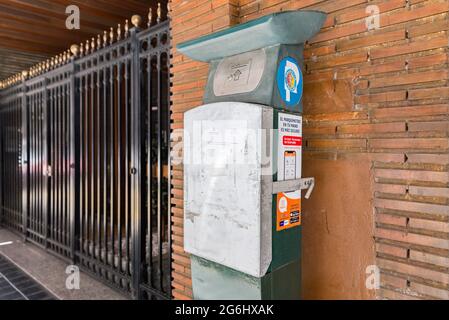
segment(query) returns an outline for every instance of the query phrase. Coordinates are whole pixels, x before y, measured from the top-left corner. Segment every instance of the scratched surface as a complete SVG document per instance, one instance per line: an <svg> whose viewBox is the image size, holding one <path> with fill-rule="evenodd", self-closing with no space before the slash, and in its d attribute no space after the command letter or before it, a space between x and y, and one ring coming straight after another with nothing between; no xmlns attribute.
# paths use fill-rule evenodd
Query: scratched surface
<svg viewBox="0 0 449 320"><path fill-rule="evenodd" d="M261 163L265 149L261 134L265 119L269 118L272 124L272 111L259 105L229 102L210 104L188 111L185 116L185 129L191 143L185 143L185 161L184 165L185 175L185 247L186 251L209 260L257 277L264 275L271 261L271 205L261 205L261 199L271 199L271 194L267 197L263 195L265 191Z"/></svg>

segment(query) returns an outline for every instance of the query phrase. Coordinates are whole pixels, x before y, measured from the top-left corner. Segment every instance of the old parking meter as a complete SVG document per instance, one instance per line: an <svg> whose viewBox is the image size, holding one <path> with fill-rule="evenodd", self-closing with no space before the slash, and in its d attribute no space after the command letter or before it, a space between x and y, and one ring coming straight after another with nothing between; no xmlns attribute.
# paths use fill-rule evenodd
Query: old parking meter
<svg viewBox="0 0 449 320"><path fill-rule="evenodd" d="M191 254L192 283L194 299L300 299L301 263L301 190L308 189L305 198L309 197L314 185L314 178L301 178L302 127L303 59L304 43L320 30L326 14L316 11L289 11L274 14L178 45L177 50L193 59L210 63L209 74L202 106L187 111L184 116L184 249Z"/></svg>

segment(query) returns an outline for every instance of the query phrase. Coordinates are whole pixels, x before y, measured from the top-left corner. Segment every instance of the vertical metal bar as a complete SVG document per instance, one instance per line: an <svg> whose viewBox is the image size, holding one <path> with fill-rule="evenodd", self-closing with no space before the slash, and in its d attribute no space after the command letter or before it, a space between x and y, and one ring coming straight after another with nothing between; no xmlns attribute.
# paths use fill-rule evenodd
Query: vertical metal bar
<svg viewBox="0 0 449 320"><path fill-rule="evenodd" d="M121 272L122 246L122 218L123 210L122 206L123 202L121 201L122 197L122 166L122 124L122 112L121 89L121 62L119 62L117 66L117 146L118 150L117 151L117 194L117 223L118 257L119 264L117 267Z"/></svg>
<svg viewBox="0 0 449 320"><path fill-rule="evenodd" d="M108 85L108 68L104 67L103 70L103 103L102 108L103 112L102 123L102 134L103 142L102 140L103 156L103 179L102 183L103 189L103 220L102 225L103 229L104 253L104 258L102 258L103 262L107 264L107 254L108 250L107 239L107 224L108 202L108 190L107 186L108 178L108 143L107 139L108 117L108 105L107 101ZM106 55L105 53L104 59L106 59Z"/></svg>
<svg viewBox="0 0 449 320"><path fill-rule="evenodd" d="M39 91L35 95L35 148L34 152L36 161L35 162L35 229L37 241L40 241L39 233L40 221L39 217L40 213L40 199L39 195L40 183L40 164L41 166L40 159L40 100Z"/></svg>
<svg viewBox="0 0 449 320"><path fill-rule="evenodd" d="M93 71L90 75L90 85L89 96L90 100L89 109L89 146L90 150L89 157L89 182L90 186L89 193L90 204L89 209L90 221L89 244L89 252L91 257L95 257L95 230L94 226L95 222L95 181L95 160L94 156L95 152L95 122L94 89L95 89L94 78L95 73Z"/></svg>
<svg viewBox="0 0 449 320"><path fill-rule="evenodd" d="M64 83L62 86L63 97L62 104L62 112L61 116L62 124L62 135L61 133L62 141L62 189L63 195L62 197L63 201L62 205L63 221L63 243L64 247L62 250L63 255L67 256L67 251L65 247L70 244L68 242L69 237L68 230L69 230L68 219L68 186L69 188L68 180L69 176L68 163L68 146L67 135L68 125L67 118L69 97L68 94L68 84Z"/></svg>
<svg viewBox="0 0 449 320"><path fill-rule="evenodd" d="M9 197L10 198L9 205L8 223L8 227L12 228L14 226L13 221L14 213L13 215L14 209L14 177L13 170L16 165L15 160L15 148L16 144L15 139L16 136L14 130L15 129L14 124L14 101L11 101L11 107L9 113L10 116L9 123L10 134L8 139L10 144L9 148L10 158L11 159L9 168L8 170L10 178L9 179L11 185L12 183L11 193Z"/></svg>
<svg viewBox="0 0 449 320"><path fill-rule="evenodd" d="M132 173L131 177L132 213L132 228L134 252L133 265L133 297L140 300L142 295L140 288L142 273L141 263L142 259L142 247L141 236L142 232L141 223L141 196L140 192L141 172L141 168L140 164L141 160L141 132L140 87L140 47L139 40L137 36L138 28L131 28L132 69L131 76L131 129L131 157Z"/></svg>
<svg viewBox="0 0 449 320"><path fill-rule="evenodd" d="M152 200L152 181L153 177L152 166L152 136L153 138L152 131L152 84L152 57L150 54L147 58L147 83L148 81L147 90L147 115L148 127L146 128L147 138L147 177L146 181L147 185L147 240L147 246L149 260L147 266L148 274L147 276L149 285L152 286L153 272L153 256L152 223L152 213L153 209Z"/></svg>
<svg viewBox="0 0 449 320"><path fill-rule="evenodd" d="M162 123L161 100L161 57L159 52L157 55L157 64L156 68L157 72L157 139L158 143L157 148L157 168L158 172L157 177L157 226L158 252L159 257L158 262L158 267L157 272L159 283L159 288L162 292L162 239L162 227L161 223L162 219L161 213L162 197L162 177L163 173L162 158Z"/></svg>
<svg viewBox="0 0 449 320"><path fill-rule="evenodd" d="M54 156L52 166L52 171L51 176L52 174L53 188L53 214L54 222L53 226L54 234L54 243L57 243L58 237L58 211L59 213L58 204L58 189L57 172L57 168L58 160L57 162L58 152L58 145L57 141L58 133L58 119L57 115L58 103L58 96L57 87L53 87L53 125L52 123L53 130L53 142L52 140L53 148L53 154ZM53 249L57 250L56 249L55 245L53 245Z"/></svg>
<svg viewBox="0 0 449 320"><path fill-rule="evenodd" d="M8 104L6 104L1 118L2 122L2 151L4 163L2 162L1 168L2 172L2 179L4 179L4 181L8 181L7 176L7 172L6 167L7 169L8 158L6 153L7 147L7 130L6 132L7 114ZM7 201L8 189L3 189L2 198L3 199L2 206L2 211L3 215L2 217L2 221L6 226L7 224ZM3 118L4 115L4 120Z"/></svg>
<svg viewBox="0 0 449 320"><path fill-rule="evenodd" d="M14 164L14 155L11 151L13 150L14 144L14 136L12 124L13 120L13 102L11 102L10 105L8 115L8 145L9 143L8 150L9 155L8 176L8 180L11 184L13 180L13 175L11 174ZM8 212L7 221L8 221L7 225L8 227L12 227L12 217L13 201L12 201L14 194L13 190L11 191L8 197L9 201L8 202Z"/></svg>
<svg viewBox="0 0 449 320"><path fill-rule="evenodd" d="M37 192L38 180L39 177L38 172L38 152L37 154L38 146L38 119L37 121L38 113L38 95L39 94L35 93L32 95L33 99L33 131L32 135L33 143L33 231L37 232L38 228L38 221L37 217L38 213L38 196ZM38 241L36 232L33 236Z"/></svg>
<svg viewBox="0 0 449 320"><path fill-rule="evenodd" d="M79 222L79 249L81 254L85 253L84 252L84 227L85 205L85 195L86 193L84 185L85 167L84 159L85 147L85 134L84 111L84 91L83 82L84 78L82 75L79 80L79 118L80 137L79 144L80 153L79 160L79 164L80 184L79 182L80 190L80 202L79 209L80 207Z"/></svg>
<svg viewBox="0 0 449 320"><path fill-rule="evenodd" d="M20 227L18 223L18 215L20 214L19 209L20 209L18 204L19 202L19 194L18 192L20 187L18 177L18 172L20 165L20 141L19 143L20 134L18 100L14 100L14 107L13 111L14 117L14 135L15 145L14 152L15 164L13 169L14 181L14 196L13 219L14 229L18 230Z"/></svg>
<svg viewBox="0 0 449 320"><path fill-rule="evenodd" d="M21 194L21 190L22 192L21 185L22 187L21 181L22 159L22 146L21 142L22 138L21 117L21 100L19 95L19 99L16 100L16 104L15 108L16 112L16 121L17 141L18 145L17 154L18 165L15 171L15 180L17 184L16 190L16 213L15 217L16 225L16 230L21 232L22 228L22 223Z"/></svg>
<svg viewBox="0 0 449 320"><path fill-rule="evenodd" d="M53 173L56 167L55 164L56 149L55 136L56 136L55 127L56 120L55 115L55 108L56 104L55 93L55 89L51 87L50 92L50 153L50 166L51 170L50 175L50 232L50 238L55 241L56 233L55 227L56 225L56 221L55 217L56 213L55 196L56 192L55 177ZM53 242L49 247L54 248Z"/></svg>
<svg viewBox="0 0 449 320"><path fill-rule="evenodd" d="M21 108L22 112L21 116L22 140L22 200L22 231L25 240L27 236L28 205L28 187L29 157L28 134L28 127L27 106L26 83L24 80L21 87Z"/></svg>
<svg viewBox="0 0 449 320"><path fill-rule="evenodd" d="M55 167L53 171L55 176L56 185L57 191L56 199L57 227L57 241L59 245L62 241L62 209L61 202L62 204L61 171L61 110L61 87L57 85L56 89L57 99L56 110L55 115L56 113L56 160ZM58 250L59 253L59 247Z"/></svg>
<svg viewBox="0 0 449 320"><path fill-rule="evenodd" d="M64 174L63 167L64 169L63 138L63 128L64 98L64 86L58 86L59 97L58 98L58 169L57 167L58 175L58 194L59 198L58 201L59 223L59 239L58 244L63 244L64 242L64 192ZM63 247L59 246L58 253L61 253Z"/></svg>
<svg viewBox="0 0 449 320"><path fill-rule="evenodd" d="M9 102L6 106L5 118L6 118L4 122L4 145L5 159L6 163L3 167L3 177L4 175L6 181L10 181L10 178L8 173L9 171L10 158L7 152L9 146L8 139L9 133L8 133L9 113L8 111L10 107L10 106ZM9 222L9 210L8 212L9 204L9 196L10 190L6 189L4 199L5 199L4 210L4 217L5 225L8 226Z"/></svg>
<svg viewBox="0 0 449 320"><path fill-rule="evenodd" d="M15 139L16 145L14 155L15 153L15 157L14 178L14 185L15 183L14 189L15 193L14 198L14 229L19 230L21 229L21 225L19 223L19 217L21 214L19 203L20 193L20 185L19 170L21 166L20 145L21 147L20 140L20 133L21 129L20 127L19 100L15 99L14 104L14 127Z"/></svg>
<svg viewBox="0 0 449 320"><path fill-rule="evenodd" d="M95 218L96 212L95 201L96 197L95 195L96 191L95 184L95 90L95 81L94 77L96 73L93 71L90 75L90 127L90 162L89 166L90 176L90 215L90 245L92 248L91 256L95 258ZM93 64L93 58L91 61L91 67Z"/></svg>
<svg viewBox="0 0 449 320"><path fill-rule="evenodd" d="M20 145L19 155L20 157L20 165L18 169L17 167L17 175L16 179L18 183L19 187L17 191L17 199L18 203L17 204L19 209L17 218L18 226L18 231L21 232L23 231L22 218L23 214L22 209L22 169L23 161L22 154L23 156L22 147L22 111L21 107L22 103L22 99L20 95L17 101L17 106L16 106L18 114L18 127L20 131L19 137L18 138ZM1 195L1 190L0 193Z"/></svg>
<svg viewBox="0 0 449 320"><path fill-rule="evenodd" d="M76 261L76 256L75 252L76 248L76 205L77 201L76 196L77 190L75 190L76 186L76 178L75 176L77 172L76 163L76 145L77 141L75 140L78 136L75 128L78 127L77 114L76 81L75 74L76 70L75 68L74 57L72 57L70 75L70 84L69 86L70 102L69 106L68 121L70 125L69 139L68 140L70 144L69 163L70 172L69 185L69 202L70 236L70 258L74 264Z"/></svg>
<svg viewBox="0 0 449 320"><path fill-rule="evenodd" d="M124 139L125 143L124 148L125 159L124 168L124 176L125 180L124 185L125 191L124 189L125 225L125 238L126 243L125 247L126 261L126 271L129 276L130 273L130 263L131 259L130 244L130 212L130 198L129 194L130 190L129 183L130 185L130 178L129 180L130 172L129 165L130 161L129 142L129 113L130 105L129 101L130 81L129 71L130 65L129 60L125 60L125 72L124 76L125 82L125 105L123 117L124 125Z"/></svg>
<svg viewBox="0 0 449 320"><path fill-rule="evenodd" d="M10 105L8 102L6 105L5 118L3 131L4 133L4 144L5 160L5 164L4 164L2 173L5 178L6 181L10 181L8 171L10 160L10 158L7 152L9 144L8 141L8 135L9 137L7 123L9 123L9 112L8 112ZM5 191L4 202L4 221L6 226L8 226L9 221L8 223L9 214L8 210L9 206L9 196L10 190L6 189Z"/></svg>
<svg viewBox="0 0 449 320"><path fill-rule="evenodd" d="M44 93L42 90L40 93L40 97L39 101L40 105L39 112L40 117L39 118L39 160L40 164L39 185L39 207L40 217L39 215L40 223L40 229L41 243L45 245L44 226L44 210L43 212L44 204L44 187L45 183L46 173L44 170L45 166L44 159L44 122L43 116L44 110Z"/></svg>
<svg viewBox="0 0 449 320"><path fill-rule="evenodd" d="M35 154L35 102L34 95L33 93L30 97L31 115L31 126L30 135L31 147L30 145L31 153L31 181L30 185L31 193L30 228L31 232L35 230L35 178L36 172L35 161L36 163ZM34 239L35 236L34 233L30 233L30 237Z"/></svg>
<svg viewBox="0 0 449 320"><path fill-rule="evenodd" d="M15 201L15 190L16 186L14 178L14 170L17 165L16 152L17 141L16 140L17 136L15 130L16 132L15 121L15 101L12 99L11 103L9 127L10 127L10 136L9 138L10 142L10 146L9 150L11 158L10 166L8 172L9 170L10 179L9 179L11 186L10 202L9 209L9 227L14 229L14 221Z"/></svg>
<svg viewBox="0 0 449 320"><path fill-rule="evenodd" d="M71 195L71 182L70 184L71 169L70 154L71 156L70 129L71 125L70 116L71 99L70 88L70 81L65 86L66 96L65 101L66 99L65 118L64 120L65 124L65 131L64 135L65 145L65 186L66 190L65 195L65 209L66 231L66 241L65 246L70 249L65 251L66 256L70 257L71 255L71 219L70 215Z"/></svg>
<svg viewBox="0 0 449 320"><path fill-rule="evenodd" d="M27 117L27 134L28 156L28 168L27 177L28 191L27 218L25 234L25 241L28 233L28 228L31 228L31 220L33 200L32 195L32 186L33 164L33 160L32 147L33 143L32 136L32 121L33 123L32 103L31 96L25 96L26 101L25 106Z"/></svg>
<svg viewBox="0 0 449 320"><path fill-rule="evenodd" d="M110 233L110 247L112 259L114 255L114 225L115 203L115 192L114 194L115 186L115 165L114 161L115 157L115 108L114 101L115 103L114 94L114 64L111 64L110 69L110 119L109 118L110 124L110 182L110 219L109 223ZM107 254L107 262L109 265L109 251ZM111 50L111 57L113 56Z"/></svg>
<svg viewBox="0 0 449 320"><path fill-rule="evenodd" d="M66 242L65 244L69 249L65 251L66 256L71 257L71 214L70 216L71 210L70 211L71 201L71 163L70 159L71 153L71 143L70 139L71 123L70 113L71 107L71 95L70 91L71 83L67 82L65 86L66 91L66 95L65 122L66 127L64 135L65 143L65 185L66 191L65 195L66 199L65 202L66 236Z"/></svg>
<svg viewBox="0 0 449 320"><path fill-rule="evenodd" d="M33 144L33 229L34 233L33 238L37 241L39 240L37 232L38 228L38 188L39 171L38 147L38 95L36 92L33 96L33 130L32 134Z"/></svg>
<svg viewBox="0 0 449 320"><path fill-rule="evenodd" d="M37 133L37 152L38 164L37 187L37 230L39 238L39 242L43 245L43 214L42 209L43 197L42 193L44 176L43 178L43 155L42 157L43 149L42 145L43 137L43 121L42 117L43 107L43 94L41 90L37 95L37 108L38 112Z"/></svg>
<svg viewBox="0 0 449 320"><path fill-rule="evenodd" d="M64 114L65 118L64 120L65 124L64 141L65 155L65 159L64 163L65 167L65 215L66 227L65 234L66 232L65 244L67 248L71 248L71 236L70 232L71 228L70 221L71 223L70 214L70 174L71 170L70 165L70 117L70 106L71 102L70 91L70 82L65 84L65 93L66 91L65 99L65 110ZM65 251L65 255L70 257L70 249Z"/></svg>
<svg viewBox="0 0 449 320"><path fill-rule="evenodd" d="M54 186L54 222L54 238L55 244L59 242L59 215L60 211L59 206L59 192L58 169L59 147L58 140L59 134L58 130L59 126L59 120L58 116L59 102L58 87L54 87L54 104L53 109L54 113L53 126L53 135L54 139L53 142L54 156L54 160L52 168L52 178ZM57 250L58 246L54 245L53 249Z"/></svg>
<svg viewBox="0 0 449 320"><path fill-rule="evenodd" d="M5 116L4 111L5 106L2 106L0 102L0 225L3 225L4 221L4 196L3 194L4 190L3 185L6 184L6 180L4 174L4 170L3 170L5 158L4 155L4 146L3 142L4 138L3 136L4 120ZM22 180L23 178L23 172L22 174ZM22 195L23 197L23 192ZM23 210L22 213L23 215Z"/></svg>
<svg viewBox="0 0 449 320"><path fill-rule="evenodd" d="M11 142L11 146L10 150L12 158L11 166L9 171L11 178L10 183L13 191L11 195L10 216L10 229L15 227L14 219L16 207L15 204L15 199L16 195L14 191L16 190L16 183L14 175L14 171L17 166L16 150L17 146L17 138L15 114L15 101L12 101L10 115L11 113L10 129L11 127L11 136L10 138Z"/></svg>
<svg viewBox="0 0 449 320"><path fill-rule="evenodd" d="M48 176L47 172L48 164L48 133L47 129L48 123L48 114L47 110L48 106L47 80L45 78L43 83L42 102L42 157L43 171L45 171L40 174L43 180L43 189L41 193L42 197L43 232L44 236L44 244L47 248L48 226Z"/></svg>
<svg viewBox="0 0 449 320"><path fill-rule="evenodd" d="M21 208L20 203L21 195L20 193L21 189L21 185L20 181L21 181L20 175L21 167L21 125L20 104L20 100L16 98L15 102L15 106L14 110L15 114L15 127L17 147L16 152L16 164L14 172L15 177L14 178L16 184L15 191L16 195L15 196L15 208L14 221L16 230L21 230Z"/></svg>
<svg viewBox="0 0 449 320"><path fill-rule="evenodd" d="M50 192L50 227L51 231L50 234L50 238L54 241L57 239L57 204L56 202L57 188L55 170L57 169L56 162L57 150L56 137L57 133L56 128L57 120L56 115L57 101L56 88L52 87L50 91L50 95L51 99L50 104L50 114L51 112L50 121L50 140L51 158L50 165L51 163L50 178L51 189ZM55 248L54 242L50 243L50 247L54 250Z"/></svg>
<svg viewBox="0 0 449 320"><path fill-rule="evenodd" d="M65 132L66 124L65 126L66 103L66 84L61 84L60 88L61 92L60 111L60 142L61 140L60 149L60 160L61 158L60 167L60 176L61 186L60 184L61 192L61 235L62 233L61 241L61 245L65 245L67 237L66 230L66 216L67 212L65 207L66 203L66 157L65 148L66 150ZM61 253L64 253L64 249L61 247Z"/></svg>
<svg viewBox="0 0 449 320"><path fill-rule="evenodd" d="M15 165L14 152L15 143L14 140L14 127L12 126L14 118L13 117L13 112L14 104L12 100L10 103L10 108L8 114L8 119L9 117L8 124L9 129L8 140L8 149L9 157L8 174L9 178L8 181L12 184L14 179L12 172ZM8 203L8 227L13 227L13 215L14 203L13 199L14 195L14 191L11 187L8 197L9 198Z"/></svg>
<svg viewBox="0 0 449 320"><path fill-rule="evenodd" d="M89 208L89 186L88 182L89 164L88 158L89 154L89 140L89 124L88 120L89 116L88 93L88 75L84 75L84 106L83 121L85 129L84 130L84 163L83 167L84 175L84 200L85 204L83 213L84 215L84 249L87 256L89 255L89 239L88 228L89 222L88 218Z"/></svg>
<svg viewBox="0 0 449 320"><path fill-rule="evenodd" d="M80 150L79 164L80 182L80 198L79 235L79 249L82 256L84 253L84 239L85 235L84 231L85 227L85 202L86 192L84 184L85 176L85 162L84 158L85 150L85 124L84 119L85 115L84 108L85 110L84 101L84 78L82 75L79 80L79 88L80 96L79 101L80 107L79 105L80 114L79 118L80 136L79 146Z"/></svg>
<svg viewBox="0 0 449 320"><path fill-rule="evenodd" d="M36 241L40 240L37 238L38 222L38 197L37 190L39 174L38 164L39 166L38 153L37 151L38 149L38 96L36 92L33 96L33 130L32 134L33 144L33 229L34 233L33 237Z"/></svg>
<svg viewBox="0 0 449 320"><path fill-rule="evenodd" d="M101 90L100 81L101 69L98 69L97 73L96 86L96 97L97 101L96 114L96 150L97 154L96 169L97 172L96 177L97 190L96 188L97 195L96 199L97 203L97 214L96 229L97 237L98 255L97 257L98 261L101 261L101 210L102 203L101 194L101 152L102 148L101 143ZM97 57L97 64L100 64L100 59L101 58Z"/></svg>
<svg viewBox="0 0 449 320"><path fill-rule="evenodd" d="M51 156L51 162L50 181L51 185L50 198L50 218L51 239L55 241L57 238L57 205L56 201L57 197L57 189L56 176L55 172L57 168L56 164L57 148L56 137L57 133L56 129L57 121L56 115L57 101L57 97L56 88L52 87L50 93L51 98L50 109L51 116L50 119L51 122L50 127L50 134ZM54 242L50 246L54 250Z"/></svg>
<svg viewBox="0 0 449 320"><path fill-rule="evenodd" d="M9 135L8 139L9 143L9 146L8 150L10 159L8 171L9 175L9 179L8 179L12 186L12 193L11 190L9 195L8 214L8 226L10 229L13 225L13 214L12 214L14 207L14 200L13 202L14 194L14 188L13 190L14 182L14 175L12 171L15 165L14 160L14 148L15 144L14 137L14 103L15 102L11 101L10 105L8 126L9 128Z"/></svg>
<svg viewBox="0 0 449 320"><path fill-rule="evenodd" d="M7 141L6 143L7 137L6 127L7 119L7 114L8 104L5 104L4 110L2 112L2 116L0 120L2 121L2 130L1 128L2 136L2 160L5 160L1 164L1 173L2 181L7 181L6 166L7 168L8 158L6 153L7 147ZM7 189L2 189L2 223L7 224Z"/></svg>
<svg viewBox="0 0 449 320"><path fill-rule="evenodd" d="M16 146L17 144L16 139L14 110L15 104L14 99L11 102L11 107L9 113L10 116L8 125L9 125L10 132L8 140L9 140L9 149L10 159L11 159L8 171L9 173L9 179L11 186L11 190L9 198L10 198L9 203L8 212L9 210L8 226L13 229L14 225L14 221L15 199L15 188L14 173L14 169L17 165L16 152Z"/></svg>
<svg viewBox="0 0 449 320"><path fill-rule="evenodd" d="M1 105L1 99L0 101L0 226L3 225L4 221L4 199L3 192L4 190L3 185L5 182L4 171L3 169L5 157L4 156L3 140L3 136L4 116L5 118L4 111L4 107L5 106Z"/></svg>

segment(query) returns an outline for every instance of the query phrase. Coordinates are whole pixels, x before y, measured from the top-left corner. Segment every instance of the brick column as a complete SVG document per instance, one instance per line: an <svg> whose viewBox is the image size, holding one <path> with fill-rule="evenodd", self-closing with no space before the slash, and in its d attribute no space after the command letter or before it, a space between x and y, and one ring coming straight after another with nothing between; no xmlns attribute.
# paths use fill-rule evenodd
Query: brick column
<svg viewBox="0 0 449 320"><path fill-rule="evenodd" d="M174 145L180 138L180 131L183 127L183 113L201 104L203 93L207 78L208 65L191 60L177 52L176 45L182 42L215 32L221 29L228 28L238 22L238 0L200 0L196 1L175 0L171 1L172 12L172 40L173 46L172 53L173 57L172 62L173 83L172 90L172 113ZM190 260L188 254L184 252L183 245L183 168L182 164L175 164L172 171L173 177L172 202L174 206L172 210L172 223L173 277L173 295L175 299L192 299L192 294L190 272Z"/></svg>

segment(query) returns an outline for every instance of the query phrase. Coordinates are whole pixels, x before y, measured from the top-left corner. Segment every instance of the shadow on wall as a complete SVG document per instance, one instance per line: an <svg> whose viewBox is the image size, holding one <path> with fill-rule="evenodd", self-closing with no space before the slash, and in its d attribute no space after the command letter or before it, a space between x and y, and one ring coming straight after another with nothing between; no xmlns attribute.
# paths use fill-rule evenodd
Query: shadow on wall
<svg viewBox="0 0 449 320"><path fill-rule="evenodd" d="M303 168L305 177L315 177L316 181L315 189L310 199L303 202L302 283L302 290L304 299L375 299L375 290L368 290L365 285L366 277L366 267L374 264L375 253L373 235L373 217L371 205L372 191L372 184L370 174L370 166L371 162L368 155L358 155L357 159L345 160L337 160L313 159L305 153Z"/></svg>

